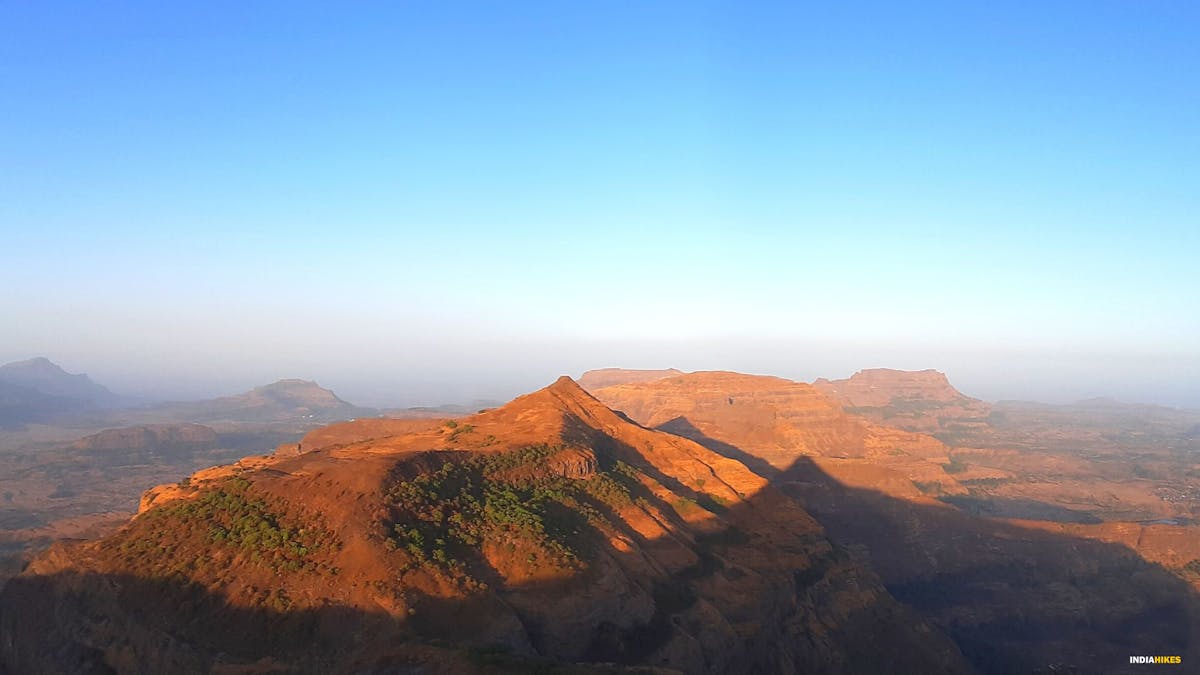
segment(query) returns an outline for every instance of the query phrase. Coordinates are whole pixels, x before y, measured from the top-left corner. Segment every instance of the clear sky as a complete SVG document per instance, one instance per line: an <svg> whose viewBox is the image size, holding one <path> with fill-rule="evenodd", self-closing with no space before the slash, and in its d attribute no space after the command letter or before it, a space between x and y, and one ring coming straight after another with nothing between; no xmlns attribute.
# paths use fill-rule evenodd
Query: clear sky
<svg viewBox="0 0 1200 675"><path fill-rule="evenodd" d="M356 402L407 404L511 395L595 366L746 370L804 379L845 376L861 367L939 368L966 392L988 398L1069 399L1101 395L1200 407L1200 4L1175 0L1077 2L799 3L585 2L177 3L0 3L0 361L44 355L121 390L173 397L226 393L281 377L312 377Z"/></svg>

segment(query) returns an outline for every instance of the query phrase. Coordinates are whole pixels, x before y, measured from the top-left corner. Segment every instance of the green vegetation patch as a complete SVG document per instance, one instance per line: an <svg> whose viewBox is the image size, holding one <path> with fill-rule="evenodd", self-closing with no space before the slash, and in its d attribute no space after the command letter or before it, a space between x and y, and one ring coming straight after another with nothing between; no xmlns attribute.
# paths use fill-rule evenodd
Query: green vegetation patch
<svg viewBox="0 0 1200 675"><path fill-rule="evenodd" d="M393 484L387 494L396 516L389 528L389 548L406 550L417 566L426 564L462 568L459 558L489 543L515 551L518 545L536 550L528 560L563 567L579 566L579 548L585 544L587 529L611 525L610 513L633 504L631 490L639 475L636 469L619 461L585 479L566 478L546 469L546 461L565 449L560 446L540 445L504 452L471 455L459 460L447 460L439 469Z"/></svg>
<svg viewBox="0 0 1200 675"><path fill-rule="evenodd" d="M948 463L941 465L946 474L952 474L963 473L969 469L969 464L966 462L956 457L952 457Z"/></svg>
<svg viewBox="0 0 1200 675"><path fill-rule="evenodd" d="M335 568L316 562L317 553L338 548L333 534L316 523L304 522L284 514L285 509L274 508L263 498L252 493L250 482L239 476L202 491L196 498L170 502L143 515L135 532L120 544L120 551L129 554L154 554L174 560L174 571L189 571L205 567L207 563L202 550L198 556L187 556L191 546L202 540L207 545L244 552L249 559L266 565L277 571L314 571L335 572Z"/></svg>
<svg viewBox="0 0 1200 675"><path fill-rule="evenodd" d="M993 488L998 487L1007 483L1011 483L1014 479L1006 477L986 477L982 478L963 479L959 482L970 487L989 488Z"/></svg>
<svg viewBox="0 0 1200 675"><path fill-rule="evenodd" d="M942 483L935 481L918 481L914 480L913 483L922 493L929 495L936 496L941 495L943 491L943 487Z"/></svg>

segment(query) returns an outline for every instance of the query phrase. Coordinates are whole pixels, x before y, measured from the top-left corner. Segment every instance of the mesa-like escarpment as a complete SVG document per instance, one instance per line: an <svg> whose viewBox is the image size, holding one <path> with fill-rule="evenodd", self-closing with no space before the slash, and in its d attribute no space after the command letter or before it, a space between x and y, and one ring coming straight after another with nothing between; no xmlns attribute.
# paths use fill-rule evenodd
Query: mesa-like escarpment
<svg viewBox="0 0 1200 675"><path fill-rule="evenodd" d="M294 451L207 470L147 494L140 515L110 538L59 545L39 557L0 594L0 657L13 672L526 672L536 665L564 664L565 672L613 672L630 667L658 667L678 672L961 673L973 670L951 640L887 593L871 570L831 542L799 503L745 465L688 438L634 424L565 379L491 411L452 421L387 424L365 420L305 439Z"/></svg>
<svg viewBox="0 0 1200 675"><path fill-rule="evenodd" d="M992 407L986 402L966 396L953 387L945 374L935 370L905 371L882 368L860 370L847 379L837 380L817 379L812 385L831 395L849 409L878 422L905 429L927 433L941 432L945 434L978 428L986 423Z"/></svg>
<svg viewBox="0 0 1200 675"><path fill-rule="evenodd" d="M680 370L673 368L654 370L614 368L602 368L588 371L582 374L578 380L578 384L587 391L591 392L601 388L621 384L647 382L684 374Z"/></svg>

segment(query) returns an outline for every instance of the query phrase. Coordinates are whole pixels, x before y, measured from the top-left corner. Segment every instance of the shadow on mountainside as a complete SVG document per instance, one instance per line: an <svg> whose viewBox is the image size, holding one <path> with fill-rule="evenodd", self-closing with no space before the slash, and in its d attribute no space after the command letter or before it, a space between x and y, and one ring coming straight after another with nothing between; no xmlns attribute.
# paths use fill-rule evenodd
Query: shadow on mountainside
<svg viewBox="0 0 1200 675"><path fill-rule="evenodd" d="M540 673L583 675L652 672L606 664L570 664L535 655L522 655L492 646L476 647L420 637L410 624L384 612L333 605L304 610L240 607L228 598L182 580L130 576L60 574L44 577L20 577L4 588L5 607L18 603L43 611L0 614L0 625L6 640L0 673L61 672L76 675L111 675L129 673L352 673L356 675L393 675L482 673L490 675Z"/></svg>
<svg viewBox="0 0 1200 675"><path fill-rule="evenodd" d="M950 504L971 515L996 518L1038 520L1063 523L1097 524L1105 521L1088 511L1077 510L1026 498L999 497L990 495L980 496L968 495L948 495L938 498L944 502Z"/></svg>
<svg viewBox="0 0 1200 675"><path fill-rule="evenodd" d="M712 438L706 435L684 416L678 416L654 428L684 437L694 441L723 456L740 462L759 476L769 480L778 475L779 470L764 459L744 451L736 446Z"/></svg>
<svg viewBox="0 0 1200 675"><path fill-rule="evenodd" d="M743 460L753 454L735 446L706 437L683 416L659 427L682 434L725 456L740 460L796 500L826 528L831 538L878 572L889 592L947 633L976 668L986 674L1052 672L1051 667L1077 666L1080 672L1137 672L1128 657L1138 655L1182 655L1187 663L1200 656L1200 598L1191 586L1162 566L1146 561L1125 546L1042 531L984 517L932 501L907 501L873 490L849 487L830 476L809 458L802 457L785 471ZM1087 515L1070 512L1072 520ZM1029 510L1040 505L1023 504Z"/></svg>
<svg viewBox="0 0 1200 675"><path fill-rule="evenodd" d="M896 598L914 608L948 633L977 668L986 673L1028 672L1049 664L1075 664L1089 672L1121 672L1129 669L1128 656L1148 654L1184 655L1189 661L1195 656L1200 603L1193 588L1165 568L1148 562L1124 546L1045 532L967 514L953 507L896 499L871 490L844 487L807 459L800 460L776 481L785 492L799 498L836 541L862 553Z"/></svg>
<svg viewBox="0 0 1200 675"><path fill-rule="evenodd" d="M571 418L564 439L593 449L602 468L627 461L670 490L674 504L644 486L631 489L647 520L655 520L664 534L652 538L608 512L627 544L593 529L579 549L589 568L564 579L504 584L502 572L464 555L490 588L467 598L422 596L411 614L333 605L297 610L275 588L266 605L253 606L179 577L160 579L118 574L25 575L11 580L0 595L0 654L14 672L146 673L171 672L307 672L383 673L504 672L618 672L610 666L571 666L568 661L675 667L686 672L755 673L892 673L939 672L1036 673L1054 664L1075 664L1083 672L1127 672L1129 655L1178 655L1193 660L1200 600L1186 583L1121 546L1054 534L972 516L945 504L903 501L874 491L846 487L804 457L780 472L744 450L708 439L681 417L670 423L677 432L766 476L777 490L797 499L839 545L831 546L808 518L770 487L737 503L723 504L666 474L641 450ZM883 593L861 563L868 563L892 594ZM351 583L335 576L325 584Z"/></svg>

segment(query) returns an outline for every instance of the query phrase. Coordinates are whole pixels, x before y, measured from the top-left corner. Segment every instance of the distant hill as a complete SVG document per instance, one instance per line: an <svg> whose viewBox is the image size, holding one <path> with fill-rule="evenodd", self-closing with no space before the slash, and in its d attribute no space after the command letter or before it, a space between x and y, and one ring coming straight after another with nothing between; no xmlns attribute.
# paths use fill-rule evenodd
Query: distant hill
<svg viewBox="0 0 1200 675"><path fill-rule="evenodd" d="M37 357L28 360L9 363L0 367L0 382L30 389L45 395L82 401L88 404L103 407L111 407L120 403L119 397L105 387L93 381L86 374L73 374L69 373L45 357Z"/></svg>
<svg viewBox="0 0 1200 675"><path fill-rule="evenodd" d="M680 370L674 368L654 370L648 370L613 368L605 368L586 371L579 379L578 383L581 387L590 392L605 387L626 384L654 381L683 374Z"/></svg>
<svg viewBox="0 0 1200 675"><path fill-rule="evenodd" d="M356 406L341 399L333 392L311 381L296 379L284 379L243 393L205 401L168 403L151 408L157 417L164 417L176 421L206 422L219 421L262 422L305 420L330 421L375 414L375 410Z"/></svg>
<svg viewBox="0 0 1200 675"><path fill-rule="evenodd" d="M215 431L209 427L191 423L177 424L143 425L105 430L82 438L72 444L75 449L99 452L123 450L134 450L148 452L166 452L180 450L206 449L217 446L219 439Z"/></svg>

